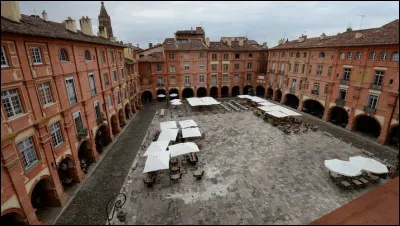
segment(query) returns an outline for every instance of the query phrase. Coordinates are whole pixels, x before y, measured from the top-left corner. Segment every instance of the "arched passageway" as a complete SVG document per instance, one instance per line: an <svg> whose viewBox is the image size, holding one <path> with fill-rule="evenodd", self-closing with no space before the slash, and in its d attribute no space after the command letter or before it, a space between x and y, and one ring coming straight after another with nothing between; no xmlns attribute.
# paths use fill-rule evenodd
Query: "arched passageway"
<svg viewBox="0 0 400 226"><path fill-rule="evenodd" d="M84 173L87 173L87 171L90 166L93 162L94 161L94 157L92 153L92 146L89 140L84 140L80 145L78 151L78 160L79 158L81 168Z"/></svg>
<svg viewBox="0 0 400 226"><path fill-rule="evenodd" d="M329 115L329 121L334 124L337 125L338 125L344 128L348 123L348 119L349 117L347 112L344 108L336 106L332 108Z"/></svg>
<svg viewBox="0 0 400 226"><path fill-rule="evenodd" d="M229 87L225 86L224 85L221 89L221 97L229 97Z"/></svg>
<svg viewBox="0 0 400 226"><path fill-rule="evenodd" d="M254 91L252 86L250 85L245 85L247 86L243 87L243 95L254 95Z"/></svg>
<svg viewBox="0 0 400 226"><path fill-rule="evenodd" d="M157 101L160 102L164 101L166 100L166 96L162 97L159 97L159 95L166 95L166 93L164 89L158 89L157 92Z"/></svg>
<svg viewBox="0 0 400 226"><path fill-rule="evenodd" d="M207 93L206 88L202 87L201 87L197 89L197 97L203 97L207 96Z"/></svg>
<svg viewBox="0 0 400 226"><path fill-rule="evenodd" d="M399 125L398 125L396 126L395 126L391 129L389 134L388 135L388 144L396 147L399 148Z"/></svg>
<svg viewBox="0 0 400 226"><path fill-rule="evenodd" d="M256 87L256 95L260 97L265 97L265 88L262 86L260 85Z"/></svg>
<svg viewBox="0 0 400 226"><path fill-rule="evenodd" d="M128 121L131 115L131 108L130 104L126 104L125 107L125 121Z"/></svg>
<svg viewBox="0 0 400 226"><path fill-rule="evenodd" d="M267 97L268 99L272 99L273 95L273 90L270 86L267 90Z"/></svg>
<svg viewBox="0 0 400 226"><path fill-rule="evenodd" d="M211 87L210 90L210 96L214 98L218 98L218 88L216 87Z"/></svg>
<svg viewBox="0 0 400 226"><path fill-rule="evenodd" d="M64 190L68 190L75 185L78 181L78 174L76 170L76 167L72 159L68 157L67 157L61 161L58 166L58 174L64 188Z"/></svg>
<svg viewBox="0 0 400 226"><path fill-rule="evenodd" d="M232 89L232 94L230 94L234 97L237 97L235 96L240 95L240 87L238 86L234 86Z"/></svg>
<svg viewBox="0 0 400 226"><path fill-rule="evenodd" d="M111 118L111 122L112 132L115 137L120 131L118 123L118 120L116 114L114 114Z"/></svg>
<svg viewBox="0 0 400 226"><path fill-rule="evenodd" d="M310 114L317 117L322 118L322 117L324 113L324 108L320 102L315 100L309 99L307 100L305 100L303 104L303 108L302 111Z"/></svg>
<svg viewBox="0 0 400 226"><path fill-rule="evenodd" d="M194 96L194 94L193 89L189 88L185 88L182 92L182 98L190 98Z"/></svg>
<svg viewBox="0 0 400 226"><path fill-rule="evenodd" d="M170 100L174 99L178 99L179 97L179 91L176 89L174 88L169 90ZM172 97L171 94L176 94L177 96Z"/></svg>
<svg viewBox="0 0 400 226"><path fill-rule="evenodd" d="M299 105L299 100L295 95L291 94L286 94L284 104L295 109L297 109Z"/></svg>
<svg viewBox="0 0 400 226"><path fill-rule="evenodd" d="M31 196L31 203L33 208L37 210L35 212L39 221L44 221L49 218L49 208L56 206L61 206L61 203L58 197L52 180L48 178L43 178L36 184L32 191Z"/></svg>
<svg viewBox="0 0 400 226"><path fill-rule="evenodd" d="M363 135L370 137L375 138L379 137L381 130L381 128L379 122L374 118L370 116L364 115L360 115L362 116L357 117L354 122L354 130L358 132Z"/></svg>
<svg viewBox="0 0 400 226"><path fill-rule="evenodd" d="M125 126L126 123L123 109L122 108L118 110L119 123L121 128Z"/></svg>
<svg viewBox="0 0 400 226"><path fill-rule="evenodd" d="M2 225L11 225L15 226L28 225L25 222L26 219L21 215L17 213L13 212L11 212L1 216L1 219Z"/></svg>
<svg viewBox="0 0 400 226"><path fill-rule="evenodd" d="M106 124L102 124L98 130L97 130L95 138L97 152L102 153L104 147L106 147L112 141L111 138L110 129L108 125Z"/></svg>
<svg viewBox="0 0 400 226"><path fill-rule="evenodd" d="M141 96L142 102L144 104L151 103L152 101L152 93L149 91L144 91Z"/></svg>
<svg viewBox="0 0 400 226"><path fill-rule="evenodd" d="M282 92L278 89L277 91L276 89L275 100L275 101L280 102L282 98Z"/></svg>

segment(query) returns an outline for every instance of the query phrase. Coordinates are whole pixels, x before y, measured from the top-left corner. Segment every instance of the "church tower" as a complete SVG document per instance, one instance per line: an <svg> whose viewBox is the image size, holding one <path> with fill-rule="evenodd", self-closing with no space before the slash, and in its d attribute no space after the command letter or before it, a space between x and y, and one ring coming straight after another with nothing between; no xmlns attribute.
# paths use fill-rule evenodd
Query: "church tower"
<svg viewBox="0 0 400 226"><path fill-rule="evenodd" d="M105 8L104 3L105 2L101 1L101 6L100 13L98 17L99 25L99 27L105 27L107 32L107 38L110 40L112 40L114 36L113 37L113 33L112 29L110 16L108 14Z"/></svg>

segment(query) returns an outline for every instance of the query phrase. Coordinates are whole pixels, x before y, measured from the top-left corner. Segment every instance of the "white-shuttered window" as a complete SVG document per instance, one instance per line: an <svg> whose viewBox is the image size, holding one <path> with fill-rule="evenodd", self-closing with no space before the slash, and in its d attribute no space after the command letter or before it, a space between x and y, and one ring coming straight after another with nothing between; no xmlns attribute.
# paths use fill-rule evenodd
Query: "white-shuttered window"
<svg viewBox="0 0 400 226"><path fill-rule="evenodd" d="M66 87L69 98L70 104L72 105L77 103L77 98L74 85L74 82L72 77L66 79Z"/></svg>
<svg viewBox="0 0 400 226"><path fill-rule="evenodd" d="M36 64L42 64L42 58L40 50L40 48L36 47L32 47L31 50L32 58L34 66Z"/></svg>

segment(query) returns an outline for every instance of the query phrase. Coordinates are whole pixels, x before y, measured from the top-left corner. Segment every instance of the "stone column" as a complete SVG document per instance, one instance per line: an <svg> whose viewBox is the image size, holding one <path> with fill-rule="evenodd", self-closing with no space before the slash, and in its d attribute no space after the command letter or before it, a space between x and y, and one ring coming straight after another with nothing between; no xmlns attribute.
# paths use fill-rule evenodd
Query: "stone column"
<svg viewBox="0 0 400 226"><path fill-rule="evenodd" d="M381 132L378 138L377 137L377 142L382 145L386 143L388 133L388 129L390 126L390 117L385 117L385 119L381 129Z"/></svg>

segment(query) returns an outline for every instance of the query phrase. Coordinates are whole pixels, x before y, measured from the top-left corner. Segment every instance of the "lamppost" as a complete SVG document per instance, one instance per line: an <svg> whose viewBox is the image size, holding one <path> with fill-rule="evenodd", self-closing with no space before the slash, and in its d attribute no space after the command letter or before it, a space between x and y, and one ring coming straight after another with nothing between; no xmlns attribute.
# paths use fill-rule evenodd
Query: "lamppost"
<svg viewBox="0 0 400 226"><path fill-rule="evenodd" d="M122 207L126 201L126 195L122 193L120 193L117 195L112 197L107 203L106 207L107 221L109 225L111 225L111 221L114 217L114 214L117 209L117 217L120 222L124 222L126 218L127 213L125 209L123 208ZM110 201L114 199L116 196L117 198L113 206L113 210L110 218L108 214L108 208Z"/></svg>

